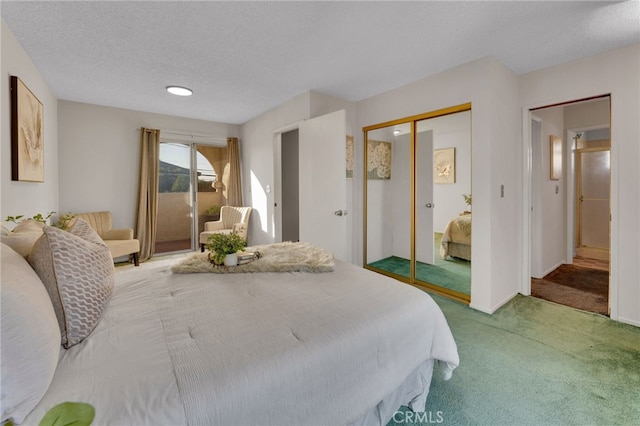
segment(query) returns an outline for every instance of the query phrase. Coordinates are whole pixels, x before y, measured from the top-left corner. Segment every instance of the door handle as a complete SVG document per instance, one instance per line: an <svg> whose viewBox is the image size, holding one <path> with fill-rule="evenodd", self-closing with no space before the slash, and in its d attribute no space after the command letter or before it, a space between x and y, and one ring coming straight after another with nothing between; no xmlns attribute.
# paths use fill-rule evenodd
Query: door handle
<svg viewBox="0 0 640 426"><path fill-rule="evenodd" d="M435 204L431 203L427 203L426 206L428 208L434 208L435 206Z"/></svg>
<svg viewBox="0 0 640 426"><path fill-rule="evenodd" d="M349 213L345 210L337 210L333 213L337 216L341 216L345 215L345 216Z"/></svg>

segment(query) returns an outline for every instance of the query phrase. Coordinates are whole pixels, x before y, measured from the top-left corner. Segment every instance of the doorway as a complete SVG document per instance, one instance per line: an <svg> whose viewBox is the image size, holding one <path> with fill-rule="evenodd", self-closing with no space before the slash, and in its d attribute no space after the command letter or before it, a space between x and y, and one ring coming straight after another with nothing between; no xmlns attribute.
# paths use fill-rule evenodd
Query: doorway
<svg viewBox="0 0 640 426"><path fill-rule="evenodd" d="M530 207L530 290L532 296L580 309L605 315L610 315L610 274L609 270L611 165L610 158L611 141L610 136L610 99L608 95L530 110L531 163Z"/></svg>
<svg viewBox="0 0 640 426"><path fill-rule="evenodd" d="M338 259L349 263L350 257L347 251L347 221L345 216L350 213L346 210L346 123L346 110L341 110L302 121L274 131L274 229L273 234L275 242L288 241L301 241L329 250ZM268 194L271 190L270 185L266 185L265 189Z"/></svg>
<svg viewBox="0 0 640 426"><path fill-rule="evenodd" d="M226 205L226 194L227 148L164 139L160 144L159 167L158 202L155 254L162 254L196 249L198 236L203 229L205 221L216 220L219 215L220 206Z"/></svg>
<svg viewBox="0 0 640 426"><path fill-rule="evenodd" d="M281 185L281 201L282 241L288 241L297 242L300 240L299 233L299 130L295 129L281 134L281 160L280 169L282 182Z"/></svg>

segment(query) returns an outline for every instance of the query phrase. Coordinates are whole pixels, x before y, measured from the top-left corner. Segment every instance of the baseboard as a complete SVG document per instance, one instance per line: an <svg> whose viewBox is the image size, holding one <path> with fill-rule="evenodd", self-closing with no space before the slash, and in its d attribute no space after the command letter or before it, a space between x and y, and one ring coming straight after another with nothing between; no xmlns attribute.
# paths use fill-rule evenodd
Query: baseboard
<svg viewBox="0 0 640 426"><path fill-rule="evenodd" d="M516 296L517 296L518 292L515 292L508 296L504 299L489 309L488 310L483 307L478 306L473 304L474 303L470 303L469 306L470 307L481 312L491 315L511 300Z"/></svg>
<svg viewBox="0 0 640 426"><path fill-rule="evenodd" d="M563 262L565 261L561 261L548 269L539 276L535 275L532 272L531 278L539 279L543 279L544 277L545 276L552 272L560 266L567 263Z"/></svg>
<svg viewBox="0 0 640 426"><path fill-rule="evenodd" d="M545 271L542 278L552 272L559 267L565 263L566 262L562 261L553 266L549 269Z"/></svg>
<svg viewBox="0 0 640 426"><path fill-rule="evenodd" d="M633 326L640 327L640 321L631 319L618 317L617 321L621 322L622 323L628 324Z"/></svg>

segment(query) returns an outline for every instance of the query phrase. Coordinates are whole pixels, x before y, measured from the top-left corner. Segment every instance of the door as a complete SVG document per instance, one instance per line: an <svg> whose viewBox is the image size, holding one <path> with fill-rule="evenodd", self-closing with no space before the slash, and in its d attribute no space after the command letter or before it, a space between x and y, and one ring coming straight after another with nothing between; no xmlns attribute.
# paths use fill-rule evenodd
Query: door
<svg viewBox="0 0 640 426"><path fill-rule="evenodd" d="M417 128L416 137L416 226L415 233L416 261L431 265L435 265L434 242L434 209L436 208L434 200L433 179L434 174L433 169L434 164L433 159L433 130L427 130L426 125L428 120L423 120L416 123Z"/></svg>
<svg viewBox="0 0 640 426"><path fill-rule="evenodd" d="M300 241L308 242L331 251L337 259L347 261L347 234L346 185L345 169L346 165L346 111L339 111L304 121L299 124L299 233Z"/></svg>
<svg viewBox="0 0 640 426"><path fill-rule="evenodd" d="M578 210L579 218L578 247L609 249L610 184L610 150L597 150L579 151L579 177Z"/></svg>
<svg viewBox="0 0 640 426"><path fill-rule="evenodd" d="M165 140L160 143L158 202L157 223L155 253L164 253L194 249L200 232L202 232L205 221L216 220L219 216L219 207L226 204L224 171L227 166L227 148L191 143L185 143Z"/></svg>
<svg viewBox="0 0 640 426"><path fill-rule="evenodd" d="M163 253L184 250L190 250L192 246L192 222L191 217L192 207L191 184L192 175L191 158L191 146L187 144L174 142L161 142L159 153L159 176L157 222L155 253Z"/></svg>

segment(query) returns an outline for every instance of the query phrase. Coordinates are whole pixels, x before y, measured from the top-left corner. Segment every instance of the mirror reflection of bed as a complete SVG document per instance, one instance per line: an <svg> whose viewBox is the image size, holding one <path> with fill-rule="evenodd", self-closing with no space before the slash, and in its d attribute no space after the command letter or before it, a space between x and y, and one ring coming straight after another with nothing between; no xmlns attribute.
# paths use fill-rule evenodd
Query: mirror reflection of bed
<svg viewBox="0 0 640 426"><path fill-rule="evenodd" d="M463 212L460 216L452 218L447 225L444 231L440 236L440 245L439 249L440 255L445 261L449 257L471 261L471 212Z"/></svg>

